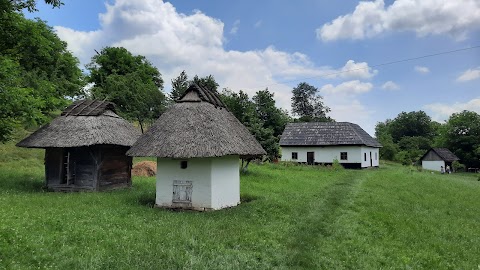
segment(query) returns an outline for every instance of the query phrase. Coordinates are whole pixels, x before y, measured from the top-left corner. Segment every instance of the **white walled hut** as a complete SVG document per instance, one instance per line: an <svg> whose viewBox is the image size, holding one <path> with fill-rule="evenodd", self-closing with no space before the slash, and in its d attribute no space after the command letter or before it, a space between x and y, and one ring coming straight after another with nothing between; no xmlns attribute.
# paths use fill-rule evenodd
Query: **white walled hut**
<svg viewBox="0 0 480 270"><path fill-rule="evenodd" d="M307 123L288 123L285 129L281 136L280 143L282 156L281 160L301 163L314 164L332 164L335 159L346 168L358 168L379 167L379 148L383 146L373 138L364 130L359 125L347 122L309 122Z"/></svg>
<svg viewBox="0 0 480 270"><path fill-rule="evenodd" d="M422 167L424 169L436 171L441 171L441 167L445 169L447 165L451 168L453 161L461 160L447 148L431 148L421 157Z"/></svg>
<svg viewBox="0 0 480 270"><path fill-rule="evenodd" d="M179 208L201 210L214 210L238 205L240 201L239 157L256 157L266 154L262 147L243 125L228 111L216 92L211 91L196 84L192 84L178 101L163 114L146 133L142 135L126 154L132 156L146 156L157 157L156 207Z"/></svg>
<svg viewBox="0 0 480 270"><path fill-rule="evenodd" d="M107 101L89 100L81 100L75 102L63 111L61 115L48 124L42 127L18 143L17 146L31 148L45 148L45 176L47 189L58 191L78 191L85 190L96 191L131 186L131 176L132 158L125 155L127 151L141 134L135 127L115 113L115 107L113 103Z"/></svg>

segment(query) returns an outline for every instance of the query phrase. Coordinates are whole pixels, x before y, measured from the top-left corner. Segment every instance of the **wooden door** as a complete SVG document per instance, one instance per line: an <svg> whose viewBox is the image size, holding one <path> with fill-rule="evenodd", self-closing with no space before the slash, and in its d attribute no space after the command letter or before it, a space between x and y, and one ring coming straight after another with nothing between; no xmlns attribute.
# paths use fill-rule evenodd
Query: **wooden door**
<svg viewBox="0 0 480 270"><path fill-rule="evenodd" d="M370 165L372 168L373 165L372 152L370 152Z"/></svg>
<svg viewBox="0 0 480 270"><path fill-rule="evenodd" d="M307 164L309 165L313 165L315 161L314 154L314 152L307 152Z"/></svg>
<svg viewBox="0 0 480 270"><path fill-rule="evenodd" d="M191 181L174 180L173 187L173 192L172 205L178 207L190 207L192 203L192 197L193 185L192 181Z"/></svg>

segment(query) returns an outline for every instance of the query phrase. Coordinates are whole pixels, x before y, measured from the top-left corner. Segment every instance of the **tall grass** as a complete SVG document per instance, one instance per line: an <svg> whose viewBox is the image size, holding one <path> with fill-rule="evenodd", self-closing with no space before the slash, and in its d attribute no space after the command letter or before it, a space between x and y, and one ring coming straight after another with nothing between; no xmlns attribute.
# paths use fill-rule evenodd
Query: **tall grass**
<svg viewBox="0 0 480 270"><path fill-rule="evenodd" d="M241 203L238 207L212 212L178 212L153 208L155 196L155 178L135 177L131 189L99 193L53 193L43 191L43 151L24 150L5 145L0 148L6 156L0 162L0 268L15 269L47 268L60 269L338 269L420 268L429 269L477 269L480 264L480 228L480 184L474 175L444 175L413 171L394 164L385 164L377 170L344 170L327 167L295 166L279 164L251 165L248 173L241 177Z"/></svg>

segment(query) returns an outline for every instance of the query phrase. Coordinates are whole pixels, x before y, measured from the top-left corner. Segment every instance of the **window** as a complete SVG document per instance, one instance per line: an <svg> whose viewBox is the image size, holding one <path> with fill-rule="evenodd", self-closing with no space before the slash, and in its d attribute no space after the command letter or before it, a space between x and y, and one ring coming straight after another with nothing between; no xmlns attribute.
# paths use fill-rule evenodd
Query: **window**
<svg viewBox="0 0 480 270"><path fill-rule="evenodd" d="M180 161L180 168L182 169L186 169L188 164L187 161Z"/></svg>
<svg viewBox="0 0 480 270"><path fill-rule="evenodd" d="M368 154L364 153L364 161L367 161L367 155Z"/></svg>
<svg viewBox="0 0 480 270"><path fill-rule="evenodd" d="M292 152L292 160L297 160L298 158L298 153L296 152Z"/></svg>
<svg viewBox="0 0 480 270"><path fill-rule="evenodd" d="M340 160L348 160L348 156L347 152L340 152Z"/></svg>

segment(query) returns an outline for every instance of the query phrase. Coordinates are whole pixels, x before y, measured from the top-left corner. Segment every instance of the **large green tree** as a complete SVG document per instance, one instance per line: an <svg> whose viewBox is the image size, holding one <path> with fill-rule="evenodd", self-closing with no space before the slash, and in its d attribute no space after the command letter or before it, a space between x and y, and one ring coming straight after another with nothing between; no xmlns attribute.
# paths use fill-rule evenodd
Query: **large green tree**
<svg viewBox="0 0 480 270"><path fill-rule="evenodd" d="M388 126L389 131L392 136L394 142L397 143L404 137L422 137L426 138L431 139L435 136L435 127L430 117L425 112L420 110L420 111L405 112L401 112L395 119L391 120Z"/></svg>
<svg viewBox="0 0 480 270"><path fill-rule="evenodd" d="M330 108L326 106L323 102L323 97L319 95L317 88L305 82L301 82L292 91L293 95L291 99L292 103L292 112L294 116L299 116L298 121L305 122L331 122L334 120L326 114L330 112Z"/></svg>
<svg viewBox="0 0 480 270"><path fill-rule="evenodd" d="M35 125L44 123L72 101L69 100L83 95L84 82L82 73L78 66L78 61L67 49L67 44L59 39L51 27L39 19L33 20L26 19L18 10L23 8L34 7L35 1L10 1L0 0L0 55L3 67L1 77L10 79L1 83L0 90L4 96L16 89L14 95L9 94L7 98L2 99L3 114L8 116L8 120L3 119L0 128L1 141L7 140L12 134L12 127L21 124ZM15 104L23 104L24 108L16 109ZM28 117L23 117L24 111L28 111ZM6 126L7 121L12 124ZM54 5L53 1L47 1Z"/></svg>
<svg viewBox="0 0 480 270"><path fill-rule="evenodd" d="M276 107L274 98L274 94L267 89L256 92L252 99L255 106L256 115L263 124L264 128L269 128L273 130L273 134L276 138L281 135L286 125L290 120L288 114L284 111Z"/></svg>
<svg viewBox="0 0 480 270"><path fill-rule="evenodd" d="M444 140L445 146L455 153L467 167L471 167L480 168L480 116L478 113L471 111L463 111L461 112L452 114L445 125L444 135Z"/></svg>
<svg viewBox="0 0 480 270"><path fill-rule="evenodd" d="M89 82L95 83L90 92L94 98L110 100L118 106L120 114L129 120L138 121L138 122L143 133L146 124L151 123L164 111L166 104L165 94L162 92L163 86L163 80L159 71L144 56L138 55L134 55L126 49L122 47L106 47L99 53L93 57L87 68L90 71Z"/></svg>

